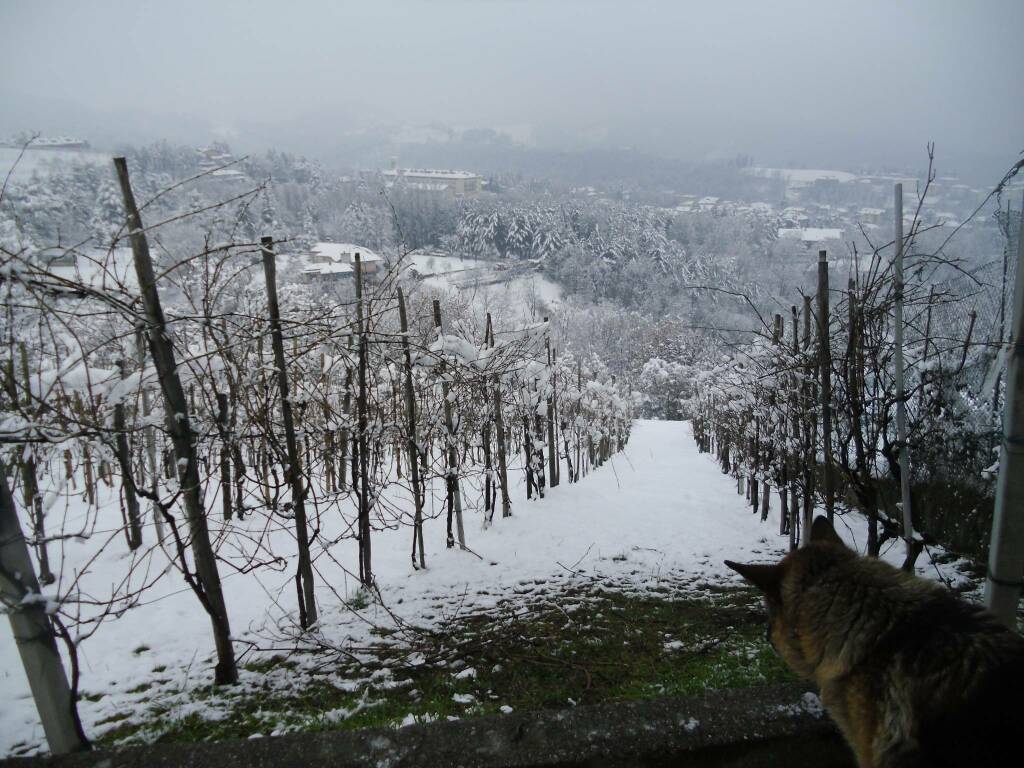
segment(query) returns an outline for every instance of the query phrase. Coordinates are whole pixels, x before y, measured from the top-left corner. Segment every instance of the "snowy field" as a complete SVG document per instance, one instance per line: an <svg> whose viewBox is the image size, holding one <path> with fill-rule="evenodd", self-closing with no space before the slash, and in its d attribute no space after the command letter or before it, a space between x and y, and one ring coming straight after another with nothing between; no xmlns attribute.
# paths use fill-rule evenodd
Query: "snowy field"
<svg viewBox="0 0 1024 768"><path fill-rule="evenodd" d="M403 262L415 268L419 274L426 277L465 270L487 267L490 263L482 260L426 253L414 252L409 254L404 258Z"/></svg>
<svg viewBox="0 0 1024 768"><path fill-rule="evenodd" d="M513 262L502 262L508 271L494 270L495 262L460 257L418 253L411 253L406 258L423 278L426 285L441 289L459 291L464 298L483 311L491 311L498 327L513 326L534 323L551 314L554 308L563 298L563 291L558 284L533 271L517 272L523 267Z"/></svg>
<svg viewBox="0 0 1024 768"><path fill-rule="evenodd" d="M513 474L513 515L484 530L480 512L467 511L467 543L473 552L445 549L444 517L427 520L425 528L428 571L412 571L409 560L410 527L378 532L373 537L374 568L383 602L354 611L342 604L355 596L357 583L345 569L356 568L356 542L348 540L314 553L321 621L318 633L330 645L357 649L370 643L374 625L394 626L396 619L423 626L442 621L453 611L492 606L506 593L541 590L570 571L601 580L632 582L638 590L657 587L666 574L688 574L694 587L737 580L723 559L770 561L783 556L788 540L777 535L779 524L774 513L766 524L750 512L733 479L722 475L710 456L698 453L686 422L637 421L626 450L574 486L565 484L548 491L545 501L527 502L521 471ZM141 604L106 622L82 647L83 687L82 715L86 732L93 737L103 732L102 720L128 715L128 722L154 700L180 701L181 715L198 709L204 716L217 717L215 705L198 703L187 693L212 681L212 644L209 623L177 572L170 571L146 594ZM226 598L238 650L246 663L258 658L246 643L267 647L268 638L288 632L287 612L294 612L293 561L286 568L241 575L222 566ZM41 745L43 737L10 632L0 633L0 685L6 694L0 712L0 754ZM130 557L122 542L117 540L82 587L100 590L121 573ZM849 514L838 527L849 542L863 546L863 523ZM168 562L159 548L152 555L146 577L152 579ZM917 569L921 575L935 578L938 571L924 554ZM230 559L240 539L222 539L221 553ZM64 568L76 567L75 543L67 543ZM243 670L242 685L255 685L261 674ZM325 520L321 535L335 533L339 527ZM960 579L954 567L943 566L945 578ZM886 557L897 564L902 556L897 546ZM258 529L262 519L253 514L245 524ZM271 531L272 536L287 537L287 531Z"/></svg>

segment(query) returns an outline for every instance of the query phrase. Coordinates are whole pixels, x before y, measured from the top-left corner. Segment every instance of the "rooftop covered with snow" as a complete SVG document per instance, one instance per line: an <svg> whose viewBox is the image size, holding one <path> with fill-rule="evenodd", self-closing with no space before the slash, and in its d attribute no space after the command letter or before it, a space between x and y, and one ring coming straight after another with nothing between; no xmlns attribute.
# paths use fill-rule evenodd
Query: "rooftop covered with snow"
<svg viewBox="0 0 1024 768"><path fill-rule="evenodd" d="M778 231L778 238L783 239L799 240L807 243L842 239L843 233L843 229L833 228L780 228Z"/></svg>
<svg viewBox="0 0 1024 768"><path fill-rule="evenodd" d="M480 178L478 174L466 171L458 170L430 169L404 168L400 169L389 169L382 172L384 176L391 177L402 176L423 178L441 180L466 180Z"/></svg>
<svg viewBox="0 0 1024 768"><path fill-rule="evenodd" d="M353 264L355 255L358 252L362 263L379 262L383 260L381 256L364 246L350 243L318 242L311 248L311 254L315 257L326 258L332 261Z"/></svg>

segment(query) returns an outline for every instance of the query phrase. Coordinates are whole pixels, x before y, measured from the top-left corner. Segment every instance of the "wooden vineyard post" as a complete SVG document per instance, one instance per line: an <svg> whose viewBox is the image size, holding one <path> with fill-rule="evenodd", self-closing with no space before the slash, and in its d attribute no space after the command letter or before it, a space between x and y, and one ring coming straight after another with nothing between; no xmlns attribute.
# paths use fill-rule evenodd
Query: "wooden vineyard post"
<svg viewBox="0 0 1024 768"><path fill-rule="evenodd" d="M222 509L224 520L231 520L233 516L231 473L230 431L229 418L228 395L222 392L216 392L216 399L218 410L216 419L218 431L221 442L220 454L219 459Z"/></svg>
<svg viewBox="0 0 1024 768"><path fill-rule="evenodd" d="M447 371L442 368L442 392L446 434L446 481L448 512L447 535L447 547L454 547L454 540L452 532L452 518L454 513L459 546L465 550L465 542L460 485L457 473L458 456L454 430L452 410L449 398L450 386L447 380ZM435 327L439 340L443 334L441 313L439 300L435 299L433 303L433 314Z"/></svg>
<svg viewBox="0 0 1024 768"><path fill-rule="evenodd" d="M831 366L832 366L830 340L829 301L829 277L826 250L820 250L818 262L818 312L819 392L821 412L821 434L824 462L822 469L822 483L827 517L830 523L834 521L834 498L833 475Z"/></svg>
<svg viewBox="0 0 1024 768"><path fill-rule="evenodd" d="M350 436L348 423L351 413L352 367L349 365L352 347L352 337L350 333L347 341L346 354L346 372L342 410L344 420L343 425L339 432L340 453L338 467L338 489L344 489L346 485Z"/></svg>
<svg viewBox="0 0 1024 768"><path fill-rule="evenodd" d="M320 354L320 367L321 371L320 380L323 397L324 439L324 449L323 460L325 483L328 492L333 493L338 491L336 475L335 458L334 432L331 427L333 420L333 411L330 404L330 391L324 353Z"/></svg>
<svg viewBox="0 0 1024 768"><path fill-rule="evenodd" d="M496 496L494 466L491 443L491 420L485 416L481 429L481 443L484 456L484 514L485 526L491 525L495 508ZM486 312L485 330L483 344L485 348L490 348L493 333L491 313ZM482 384L484 402L490 405L491 401L488 390L488 378L484 377Z"/></svg>
<svg viewBox="0 0 1024 768"><path fill-rule="evenodd" d="M582 402L583 398L582 383L582 364L579 360L577 363L577 390L579 394L576 408L577 424L575 429L576 437L576 463L574 475L574 481L578 482L580 478L581 468L581 464L583 460L581 435L579 425L579 417L582 411Z"/></svg>
<svg viewBox="0 0 1024 768"><path fill-rule="evenodd" d="M523 446L525 457L525 462L524 466L526 479L526 491L528 500L533 499L533 490L535 485L533 468L532 455L533 450L529 417L524 414L522 418L523 422Z"/></svg>
<svg viewBox="0 0 1024 768"><path fill-rule="evenodd" d="M358 345L357 399L358 429L357 441L358 453L359 491L359 539L361 583L367 588L373 585L369 513L369 489L367 443L368 417L367 389L368 321L364 313L361 256L357 251L354 258Z"/></svg>
<svg viewBox="0 0 1024 768"><path fill-rule="evenodd" d="M234 506L235 513L239 520L244 518L245 508L246 463L243 454L242 442L236 431L238 409L237 404L237 385L232 383L229 377L229 400L230 412L229 425L230 431L235 501Z"/></svg>
<svg viewBox="0 0 1024 768"><path fill-rule="evenodd" d="M409 471L413 493L415 508L412 554L412 567L417 568L417 551L419 560L418 568L426 568L423 538L423 492L419 468L415 397L412 374L412 364L406 307L403 290L399 285L397 292L404 359L404 387L405 407L408 427L407 444Z"/></svg>
<svg viewBox="0 0 1024 768"><path fill-rule="evenodd" d="M511 505L508 488L508 482L505 427L502 409L501 384L499 375L495 373L493 383L492 394L495 417L496 441L498 465L498 479L502 502L502 518L511 517ZM492 332L491 344L493 348L494 341Z"/></svg>
<svg viewBox="0 0 1024 768"><path fill-rule="evenodd" d="M271 336L280 397L288 463L288 473L292 494L292 512L294 516L298 551L298 577L301 583L300 624L303 629L307 629L318 621L304 501L305 495L302 466L298 451L286 364L276 282L276 261L272 237L265 236L261 240L261 246L268 301L268 311L271 329Z"/></svg>
<svg viewBox="0 0 1024 768"><path fill-rule="evenodd" d="M145 370L146 353L145 349L146 345L144 328L138 327L135 334L136 352L140 373L141 400L143 417L147 422L144 433L144 437L147 471L151 484L151 490L154 496L150 501L151 513L154 523L158 543L163 545L165 535L163 518L155 498L158 491L159 473L158 469L156 439L156 431L154 425L147 423L152 408L149 389L142 378Z"/></svg>
<svg viewBox="0 0 1024 768"><path fill-rule="evenodd" d="M789 377L792 382L790 399L791 411L791 439L794 447L798 446L800 441L800 429L801 425L800 412L802 405L798 383L799 374L795 366L799 353L799 320L797 308L791 305L793 370ZM795 549L799 544L801 536L800 518L799 485L800 479L797 472L800 453L794 449L793 456L793 463L790 484L790 550ZM809 528L805 530L809 533Z"/></svg>
<svg viewBox="0 0 1024 768"><path fill-rule="evenodd" d="M555 415L556 403L556 391L555 370L553 363L549 321L545 316L544 321L547 327L545 334L549 392L546 402L546 411L548 442L548 467L549 487L553 488L559 485L558 449L557 445Z"/></svg>
<svg viewBox="0 0 1024 768"><path fill-rule="evenodd" d="M803 432L804 464L804 494L802 515L804 535L801 544L805 545L809 543L814 508L815 452L817 425L815 414L811 381L814 377L816 366L811 356L811 319L812 311L810 295L805 295L803 299L803 353L807 359L804 369L804 380L802 388Z"/></svg>
<svg viewBox="0 0 1024 768"><path fill-rule="evenodd" d="M7 479L7 468L0 458L0 574L11 574L13 578L0 577L0 592L6 605L13 606L8 615L12 631L51 753L62 754L89 749L89 744L82 731L45 603L41 601L25 601L26 596L39 595L40 589L34 571L28 546L20 525L17 512Z"/></svg>
<svg viewBox="0 0 1024 768"><path fill-rule="evenodd" d="M562 439L565 456L567 475L567 482L574 483L572 458L571 455L567 427L568 425L565 419L564 411L559 411L556 404L555 416L558 420L559 431ZM556 371L557 369L557 349L552 349L552 356Z"/></svg>
<svg viewBox="0 0 1024 768"><path fill-rule="evenodd" d="M198 463L185 395L177 370L177 364L156 286L154 270L147 240L131 187L125 158L119 156L114 162L128 218L128 225L135 269L146 317L146 334L164 397L167 429L172 439L185 511L190 528L192 549L198 578L197 593L211 620L218 659L215 671L215 682L219 684L237 683L238 676L229 623L214 552L210 540L201 493Z"/></svg>
<svg viewBox="0 0 1024 768"><path fill-rule="evenodd" d="M540 402L540 393L537 379L534 379L534 391L536 398L537 406L534 419L532 421L534 431L532 443L533 451L531 460L534 464L536 486L539 498L544 499L546 469L543 442L545 433L542 416L538 413Z"/></svg>
<svg viewBox="0 0 1024 768"><path fill-rule="evenodd" d="M752 469L749 480L749 499L753 514L757 514L759 510L760 500L759 495L760 489L758 476L761 470L761 450L760 419L755 416L754 423L754 432L751 441Z"/></svg>
<svg viewBox="0 0 1024 768"><path fill-rule="evenodd" d="M40 568L40 579L45 586L51 584L56 580L50 568L46 539L43 500L38 483L37 468L34 449L25 445L20 453L20 466L23 484L23 497L25 506L31 515L33 531ZM27 349L25 342L20 342L19 346L24 392L24 405L27 411L33 411L32 394ZM13 361L12 364L12 388L13 386ZM16 394L16 386L12 391Z"/></svg>
<svg viewBox="0 0 1024 768"><path fill-rule="evenodd" d="M903 566L905 570L911 571L917 556L914 552L910 474L910 452L907 434L904 351L904 248L902 183L897 183L894 190L895 232L895 281L894 356L896 396L896 421L899 450L898 456L901 496L902 525L906 551L906 556Z"/></svg>
<svg viewBox="0 0 1024 768"><path fill-rule="evenodd" d="M789 533L790 515L788 501L788 474L789 454L785 447L785 415L784 406L780 403L778 407L782 417L782 438L780 444L778 461L779 473L777 489L780 501L780 536ZM781 346L784 342L784 322L781 314L775 314L773 340L775 346Z"/></svg>
<svg viewBox="0 0 1024 768"><path fill-rule="evenodd" d="M142 523L129 450L124 403L119 401L114 404L113 424L116 436L117 459L121 469L123 498L127 515L126 526L127 542L130 550L137 550L142 544ZM119 360L117 364L122 379L126 378L126 368L124 360Z"/></svg>
<svg viewBox="0 0 1024 768"><path fill-rule="evenodd" d="M502 408L501 379L499 374L495 372L492 382L492 403L494 412L496 439L496 448L498 467L498 484L502 501L502 518L511 517L511 503L508 490L507 455L506 443L507 439ZM494 349L495 345L494 333L490 313L487 313L487 323L490 330L490 348Z"/></svg>

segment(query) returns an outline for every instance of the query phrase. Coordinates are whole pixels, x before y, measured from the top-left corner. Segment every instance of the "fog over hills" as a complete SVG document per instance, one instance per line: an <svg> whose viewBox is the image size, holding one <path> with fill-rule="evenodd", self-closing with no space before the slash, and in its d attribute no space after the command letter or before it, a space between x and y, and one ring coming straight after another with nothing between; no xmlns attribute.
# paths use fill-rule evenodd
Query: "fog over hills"
<svg viewBox="0 0 1024 768"><path fill-rule="evenodd" d="M307 154L331 164L364 163L394 152L404 139L431 138L471 128L496 128L515 141L548 150L631 149L660 156L696 160L747 152L763 164L817 167L904 164L930 140L937 141L945 167L963 174L992 174L1024 147L1024 102L1015 96L1024 57L1015 33L1024 26L1024 4L1008 0L968 4L942 1L816 3L792 0L767 4L631 3L444 0L440 2L299 2L284 15L275 3L6 3L0 10L0 24L10 33L0 55L1 134L25 130L81 134L100 144L166 139L194 143L220 138L245 151L274 147Z"/></svg>

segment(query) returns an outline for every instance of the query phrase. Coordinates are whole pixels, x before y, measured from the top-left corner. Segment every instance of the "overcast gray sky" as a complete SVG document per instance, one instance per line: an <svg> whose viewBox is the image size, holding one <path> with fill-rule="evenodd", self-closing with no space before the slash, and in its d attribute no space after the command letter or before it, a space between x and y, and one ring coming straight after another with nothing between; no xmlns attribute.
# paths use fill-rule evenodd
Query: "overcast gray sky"
<svg viewBox="0 0 1024 768"><path fill-rule="evenodd" d="M83 133L97 141L166 139L202 142L221 135L248 150L266 146L321 155L330 151L332 136L378 124L442 122L458 126L511 126L541 142L569 147L596 140L691 158L746 150L765 162L895 162L934 139L946 158L1010 163L1024 146L1024 0L775 0L759 2L601 2L597 0L404 0L248 2L0 0L0 133L38 128L46 133Z"/></svg>

